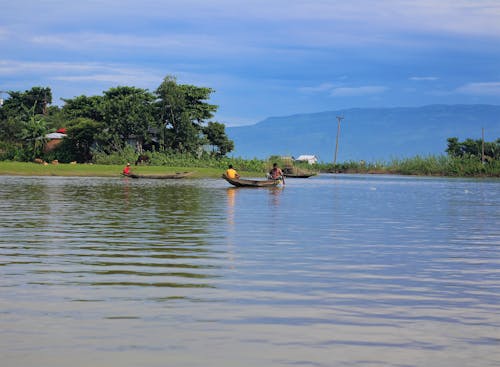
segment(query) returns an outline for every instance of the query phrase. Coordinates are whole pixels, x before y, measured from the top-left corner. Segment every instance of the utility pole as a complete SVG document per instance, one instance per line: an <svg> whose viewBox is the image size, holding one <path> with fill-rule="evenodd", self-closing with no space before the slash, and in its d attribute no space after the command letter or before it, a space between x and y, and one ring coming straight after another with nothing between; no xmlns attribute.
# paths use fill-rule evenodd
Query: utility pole
<svg viewBox="0 0 500 367"><path fill-rule="evenodd" d="M336 117L338 121L338 126L336 140L335 152L333 164L335 167L336 163L338 150L338 142L340 133L340 129L341 121L342 120L345 118L341 116L338 116Z"/></svg>
<svg viewBox="0 0 500 367"><path fill-rule="evenodd" d="M485 160L485 149L484 132L484 126L482 129L482 153L481 160L483 164Z"/></svg>

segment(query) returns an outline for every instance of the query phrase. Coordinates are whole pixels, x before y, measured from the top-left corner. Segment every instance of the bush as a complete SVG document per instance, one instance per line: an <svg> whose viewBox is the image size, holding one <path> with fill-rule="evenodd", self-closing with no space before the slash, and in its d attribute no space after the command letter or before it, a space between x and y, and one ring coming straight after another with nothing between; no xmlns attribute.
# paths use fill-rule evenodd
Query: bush
<svg viewBox="0 0 500 367"><path fill-rule="evenodd" d="M92 151L92 159L93 163L97 164L110 165L119 165L129 163L134 163L138 156L134 148L128 146L121 150L122 151L117 151L110 154L105 153L97 150Z"/></svg>

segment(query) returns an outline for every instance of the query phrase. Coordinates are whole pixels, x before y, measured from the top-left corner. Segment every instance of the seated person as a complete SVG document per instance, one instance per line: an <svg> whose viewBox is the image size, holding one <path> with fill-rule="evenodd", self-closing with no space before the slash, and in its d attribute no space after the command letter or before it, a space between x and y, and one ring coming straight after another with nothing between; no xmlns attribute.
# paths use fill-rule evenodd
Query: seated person
<svg viewBox="0 0 500 367"><path fill-rule="evenodd" d="M274 179L276 179L275 180L283 177L283 173L281 169L278 167L277 163L274 163L272 168L269 173L269 178Z"/></svg>
<svg viewBox="0 0 500 367"><path fill-rule="evenodd" d="M226 170L225 174L228 178L232 179L236 178L236 179L240 177L240 176L237 172L233 167L232 165L229 165L228 169Z"/></svg>
<svg viewBox="0 0 500 367"><path fill-rule="evenodd" d="M124 174L122 175L129 175L131 173L130 164L131 163L127 163L127 164L124 168L122 173Z"/></svg>

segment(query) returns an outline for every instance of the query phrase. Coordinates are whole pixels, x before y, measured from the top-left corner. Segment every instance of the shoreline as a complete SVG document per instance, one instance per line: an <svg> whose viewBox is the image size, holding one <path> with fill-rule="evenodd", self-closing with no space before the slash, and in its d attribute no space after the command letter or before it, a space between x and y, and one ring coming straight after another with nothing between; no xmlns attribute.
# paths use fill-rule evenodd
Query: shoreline
<svg viewBox="0 0 500 367"><path fill-rule="evenodd" d="M51 176L58 177L122 177L122 172L124 165L118 165L80 164L71 164L67 163L49 164L46 165L37 163L24 162L0 161L0 176L10 176L47 177ZM151 166L141 165L132 167L132 173L150 175L171 174L188 171L193 173L186 179L201 178L219 178L222 174L224 170L217 168L189 167ZM262 173L240 171L245 175L259 175Z"/></svg>
<svg viewBox="0 0 500 367"><path fill-rule="evenodd" d="M87 163L77 164L64 163L52 164L42 164L31 162L0 161L0 176L16 176L39 177L47 177L51 176L60 177L121 177L124 165L107 165ZM170 174L187 171L192 172L187 179L206 178L219 178L225 170L218 168L193 167L150 166L143 165L133 166L132 172L139 174L150 175ZM350 168L344 171L340 170L335 172L319 172L326 174L389 175L423 177L495 179L500 179L500 176L479 174L477 175L461 175L421 174L413 174L394 172L388 170L378 169L358 170ZM239 171L242 176L256 177L265 174L262 172Z"/></svg>

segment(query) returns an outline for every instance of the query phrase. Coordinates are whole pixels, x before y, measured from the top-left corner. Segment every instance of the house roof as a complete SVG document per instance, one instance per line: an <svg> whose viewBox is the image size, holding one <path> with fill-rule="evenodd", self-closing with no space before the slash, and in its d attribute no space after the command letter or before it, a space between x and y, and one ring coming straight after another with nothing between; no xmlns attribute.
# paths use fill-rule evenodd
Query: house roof
<svg viewBox="0 0 500 367"><path fill-rule="evenodd" d="M55 132L55 133L46 134L45 137L48 139L62 139L62 138L67 136L66 134L60 133Z"/></svg>

